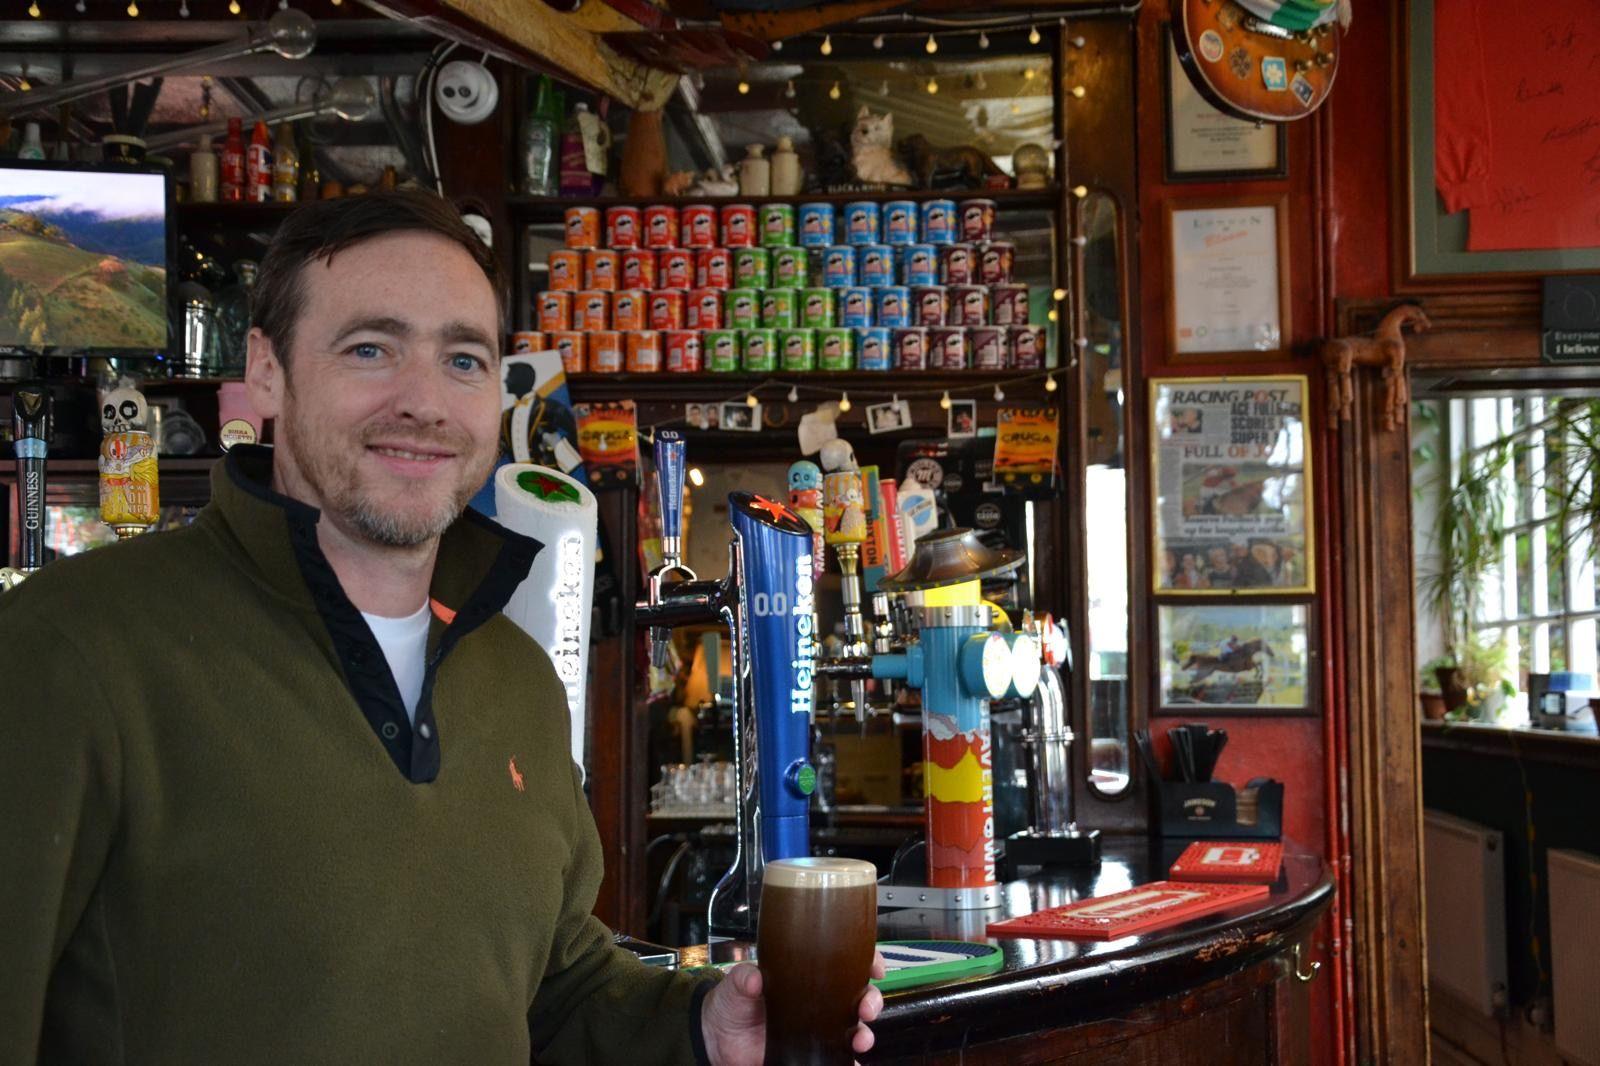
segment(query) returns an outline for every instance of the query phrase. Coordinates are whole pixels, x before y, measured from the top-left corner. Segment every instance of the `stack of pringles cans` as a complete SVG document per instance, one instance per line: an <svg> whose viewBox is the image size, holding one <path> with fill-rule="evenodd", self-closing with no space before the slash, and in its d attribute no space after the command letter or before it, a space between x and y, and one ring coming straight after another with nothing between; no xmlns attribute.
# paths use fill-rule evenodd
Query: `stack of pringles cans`
<svg viewBox="0 0 1600 1066"><path fill-rule="evenodd" d="M1029 287L1014 280L1015 246L996 237L993 199L876 202L727 205L572 207L565 212L565 248L549 253L547 289L536 296L537 332L516 337L519 350L559 350L567 373L739 371L1041 369L1046 355L1046 330L1029 322Z"/></svg>

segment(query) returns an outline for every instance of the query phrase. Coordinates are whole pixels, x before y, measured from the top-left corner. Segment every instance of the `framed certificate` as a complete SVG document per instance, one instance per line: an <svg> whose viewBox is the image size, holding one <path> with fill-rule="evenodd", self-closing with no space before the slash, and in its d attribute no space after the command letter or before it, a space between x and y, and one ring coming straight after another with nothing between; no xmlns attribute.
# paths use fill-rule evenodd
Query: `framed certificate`
<svg viewBox="0 0 1600 1066"><path fill-rule="evenodd" d="M1176 357L1201 355L1264 358L1282 354L1289 331L1287 195L1170 202L1166 204L1170 292L1167 307L1170 352Z"/></svg>
<svg viewBox="0 0 1600 1066"><path fill-rule="evenodd" d="M1285 123L1249 123L1225 114L1201 97L1179 62L1168 25L1163 34L1167 60L1165 81L1166 119L1166 181L1179 182L1283 178L1286 174Z"/></svg>
<svg viewBox="0 0 1600 1066"><path fill-rule="evenodd" d="M1152 591L1161 594L1206 596L1310 594L1315 590L1310 456L1307 449L1305 419L1309 380L1298 375L1151 380L1153 532Z"/></svg>

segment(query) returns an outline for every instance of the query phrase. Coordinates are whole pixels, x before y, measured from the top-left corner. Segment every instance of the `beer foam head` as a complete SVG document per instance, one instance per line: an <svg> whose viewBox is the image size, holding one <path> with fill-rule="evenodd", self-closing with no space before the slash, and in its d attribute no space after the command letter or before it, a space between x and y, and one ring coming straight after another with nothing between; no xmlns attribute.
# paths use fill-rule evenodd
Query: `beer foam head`
<svg viewBox="0 0 1600 1066"><path fill-rule="evenodd" d="M861 860L832 857L803 857L770 861L764 866L763 882L774 887L805 889L844 888L875 884L877 879L876 867L872 863Z"/></svg>

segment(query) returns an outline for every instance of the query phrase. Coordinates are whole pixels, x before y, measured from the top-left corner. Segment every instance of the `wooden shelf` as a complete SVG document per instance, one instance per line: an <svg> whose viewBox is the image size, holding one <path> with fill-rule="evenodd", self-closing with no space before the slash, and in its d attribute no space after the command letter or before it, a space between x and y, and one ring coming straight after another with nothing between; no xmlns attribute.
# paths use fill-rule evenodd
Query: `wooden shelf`
<svg viewBox="0 0 1600 1066"><path fill-rule="evenodd" d="M274 228L296 208L301 205L297 202L284 203L274 202L185 202L177 204L177 217L180 226L204 226L223 225L236 227Z"/></svg>
<svg viewBox="0 0 1600 1066"><path fill-rule="evenodd" d="M815 404L840 391L851 393L854 405L888 399L897 394L903 398L937 400L937 393L946 390L965 395L981 389L986 400L994 385L1001 385L1009 401L1053 397L1045 388L1045 370L963 371L832 371L788 372L779 370L768 373L661 373L577 374L565 378L573 402L598 402L627 399L667 402L713 402L725 396L740 396L768 381L782 381L782 386L769 386L762 394L767 401L783 400L789 384L797 385L801 402Z"/></svg>
<svg viewBox="0 0 1600 1066"><path fill-rule="evenodd" d="M645 206L652 203L679 207L702 204L716 205L746 203L758 207L773 203L798 204L824 201L837 205L858 201L886 202L892 200L908 200L919 203L937 199L993 199L1000 210L1054 210L1059 206L1061 190L1057 185L1039 189L1025 189L859 191L760 197L724 196L659 197L644 200L616 197L585 198L509 196L506 202L512 218L523 223L560 221L569 207Z"/></svg>

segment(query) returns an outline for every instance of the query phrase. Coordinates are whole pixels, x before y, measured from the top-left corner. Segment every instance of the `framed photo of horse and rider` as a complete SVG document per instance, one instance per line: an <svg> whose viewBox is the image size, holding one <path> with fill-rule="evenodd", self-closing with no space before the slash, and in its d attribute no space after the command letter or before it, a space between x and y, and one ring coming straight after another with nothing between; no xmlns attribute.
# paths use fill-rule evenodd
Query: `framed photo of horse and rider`
<svg viewBox="0 0 1600 1066"><path fill-rule="evenodd" d="M1314 593L1313 525L1309 485L1312 474L1304 424L1309 382L1302 375L1251 375L1199 378L1170 378L1151 381L1152 439L1154 443L1152 592L1157 598L1161 707L1178 711L1304 711L1310 707L1309 607L1305 601Z"/></svg>

